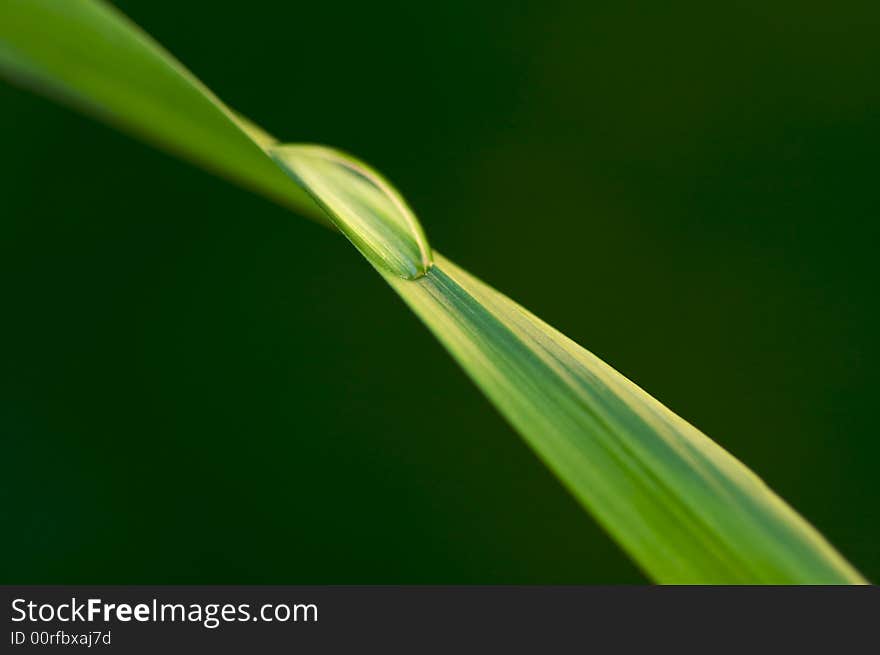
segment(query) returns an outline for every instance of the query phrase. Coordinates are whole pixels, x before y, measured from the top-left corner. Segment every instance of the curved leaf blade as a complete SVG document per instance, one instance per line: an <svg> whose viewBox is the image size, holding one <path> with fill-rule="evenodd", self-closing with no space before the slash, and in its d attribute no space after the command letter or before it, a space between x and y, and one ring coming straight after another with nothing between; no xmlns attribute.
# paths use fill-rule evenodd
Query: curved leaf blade
<svg viewBox="0 0 880 655"><path fill-rule="evenodd" d="M268 156L245 123L155 41L113 7L94 0L4 0L0 5L0 72L19 83L54 96L123 129L143 137L329 226L329 221L306 192L289 179ZM266 143L271 138L260 132Z"/></svg>
<svg viewBox="0 0 880 655"><path fill-rule="evenodd" d="M398 193L384 183L369 189L357 177L322 168L318 179L322 192L300 188L268 156L286 149L258 127L235 115L164 50L112 8L96 0L8 0L0 5L0 71L28 85L84 107L108 121L139 134L331 225L308 194L320 196L342 230L435 334L482 390L579 500L652 578L665 583L786 583L833 584L864 583L863 579L815 530L735 458L603 362L490 287L431 250L415 217L399 213ZM302 161L293 161L294 181L302 175ZM393 198L377 198L375 192L382 189Z"/></svg>
<svg viewBox="0 0 880 655"><path fill-rule="evenodd" d="M435 266L422 279L406 282L385 273L387 280L549 467L650 577L664 584L863 584L863 578L828 544L822 536L737 459L605 363L532 314L434 251Z"/></svg>

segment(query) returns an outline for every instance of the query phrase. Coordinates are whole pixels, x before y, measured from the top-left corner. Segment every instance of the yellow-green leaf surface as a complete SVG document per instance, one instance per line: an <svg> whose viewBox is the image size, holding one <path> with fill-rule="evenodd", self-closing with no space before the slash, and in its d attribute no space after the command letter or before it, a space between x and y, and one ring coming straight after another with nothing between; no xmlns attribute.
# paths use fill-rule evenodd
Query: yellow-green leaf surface
<svg viewBox="0 0 880 655"><path fill-rule="evenodd" d="M665 583L784 584L838 584L863 582L860 576L818 533L737 459L601 360L494 289L470 275L435 251L435 264L424 278L408 283L386 273L386 278L545 462L652 579Z"/></svg>
<svg viewBox="0 0 880 655"><path fill-rule="evenodd" d="M255 133L163 48L110 5L92 0L0 0L0 72L13 80L77 106L106 121L149 140L325 224L327 219L305 192L282 173L262 148L271 138L254 139Z"/></svg>
<svg viewBox="0 0 880 655"><path fill-rule="evenodd" d="M392 186L365 164L334 150L318 146L279 144L258 127L234 115L168 54L113 9L96 0L3 0L0 4L0 71L40 90L62 95L99 115L215 169L299 210L320 207L425 323L480 388L580 502L652 579L663 583L844 584L865 582L860 575L802 518L739 461L677 415L580 346L431 249L418 221Z"/></svg>

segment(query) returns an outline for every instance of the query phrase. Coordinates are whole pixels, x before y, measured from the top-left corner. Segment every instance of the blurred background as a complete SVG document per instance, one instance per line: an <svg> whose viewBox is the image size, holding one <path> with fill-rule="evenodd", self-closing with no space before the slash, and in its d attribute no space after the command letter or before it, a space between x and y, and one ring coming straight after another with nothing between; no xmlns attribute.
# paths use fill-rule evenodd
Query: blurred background
<svg viewBox="0 0 880 655"><path fill-rule="evenodd" d="M876 2L542 2L492 1L328 3L257 0L241 3L120 1L115 3L235 108L284 140L326 143L353 152L391 178L418 213L435 247L602 357L741 458L815 525L869 578L880 581L880 484L877 479L878 311L876 260L880 134L880 9ZM3 448L1 579L4 583L638 583L645 579L555 480L355 250L328 230L51 102L0 84L0 212L0 426Z"/></svg>

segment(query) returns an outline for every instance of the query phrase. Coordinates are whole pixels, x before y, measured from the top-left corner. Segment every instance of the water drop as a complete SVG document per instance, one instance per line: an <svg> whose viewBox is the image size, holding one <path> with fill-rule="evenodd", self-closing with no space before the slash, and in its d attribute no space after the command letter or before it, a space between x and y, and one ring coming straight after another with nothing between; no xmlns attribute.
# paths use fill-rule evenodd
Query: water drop
<svg viewBox="0 0 880 655"><path fill-rule="evenodd" d="M423 276L432 265L431 251L421 226L407 204L391 185L370 167L344 153L326 147L300 144L271 146L267 150L287 173L303 187L329 215L335 224L372 264L402 278L412 280Z"/></svg>

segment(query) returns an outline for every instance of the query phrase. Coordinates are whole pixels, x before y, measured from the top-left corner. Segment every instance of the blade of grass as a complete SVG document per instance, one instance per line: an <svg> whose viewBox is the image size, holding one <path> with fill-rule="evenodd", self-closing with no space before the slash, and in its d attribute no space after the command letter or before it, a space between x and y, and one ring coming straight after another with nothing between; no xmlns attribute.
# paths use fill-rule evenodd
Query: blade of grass
<svg viewBox="0 0 880 655"><path fill-rule="evenodd" d="M90 0L3 0L0 4L0 73L26 86L51 95L170 150L320 222L328 224L326 217L303 190L283 174L261 147L273 140L264 133L257 139L253 127L240 119L171 55L112 6Z"/></svg>
<svg viewBox="0 0 880 655"><path fill-rule="evenodd" d="M434 265L425 277L409 283L385 272L384 276L544 461L651 578L663 583L726 584L844 584L864 582L861 577L816 531L745 466L703 434L602 361L500 293L476 279L435 251Z"/></svg>
<svg viewBox="0 0 880 655"><path fill-rule="evenodd" d="M319 206L427 325L496 406L570 490L652 579L669 583L787 583L842 584L865 582L859 574L803 519L742 464L699 431L583 348L429 248L419 223L397 193L371 169L341 153L324 148L279 145L261 129L235 116L162 49L115 11L94 0L9 0L0 7L0 71L36 88L56 93L144 136L215 169L299 210Z"/></svg>

